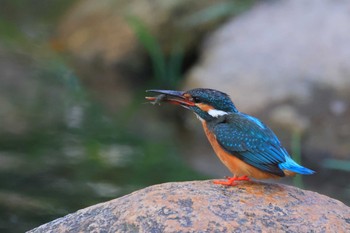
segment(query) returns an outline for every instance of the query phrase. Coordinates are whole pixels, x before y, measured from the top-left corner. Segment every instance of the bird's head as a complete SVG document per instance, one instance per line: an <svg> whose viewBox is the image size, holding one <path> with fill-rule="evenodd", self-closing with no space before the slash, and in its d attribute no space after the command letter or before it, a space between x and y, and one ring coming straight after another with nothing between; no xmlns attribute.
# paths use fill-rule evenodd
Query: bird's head
<svg viewBox="0 0 350 233"><path fill-rule="evenodd" d="M151 92L159 94L157 97L146 97L146 99L155 102L153 103L167 102L173 104L179 105L185 108L192 110L201 120L209 121L232 112L238 112L238 111L228 95L225 93L213 89L198 88L187 91L159 90L147 90L147 92Z"/></svg>

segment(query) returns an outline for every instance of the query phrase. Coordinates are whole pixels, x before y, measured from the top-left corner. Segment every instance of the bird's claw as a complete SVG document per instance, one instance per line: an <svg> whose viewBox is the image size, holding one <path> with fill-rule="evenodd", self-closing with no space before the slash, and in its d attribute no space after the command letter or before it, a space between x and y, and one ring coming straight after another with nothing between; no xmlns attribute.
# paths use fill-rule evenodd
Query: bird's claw
<svg viewBox="0 0 350 233"><path fill-rule="evenodd" d="M212 183L217 184L219 184L227 186L234 186L238 184L234 181L250 181L250 178L247 176L235 177L237 176L232 177L228 177L226 176L227 181L224 181L216 180Z"/></svg>

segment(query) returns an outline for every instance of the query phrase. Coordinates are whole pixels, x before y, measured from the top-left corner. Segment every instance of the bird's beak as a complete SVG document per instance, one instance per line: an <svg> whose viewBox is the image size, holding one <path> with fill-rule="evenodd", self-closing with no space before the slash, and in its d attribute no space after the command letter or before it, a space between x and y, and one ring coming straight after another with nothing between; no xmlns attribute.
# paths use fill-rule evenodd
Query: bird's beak
<svg viewBox="0 0 350 233"><path fill-rule="evenodd" d="M148 100L155 104L159 104L162 102L168 102L168 103L180 105L187 108L191 106L193 106L196 104L192 101L191 101L189 97L186 97L185 92L181 91L167 90L146 90L146 92L150 92L158 94L157 96L153 97L144 97Z"/></svg>

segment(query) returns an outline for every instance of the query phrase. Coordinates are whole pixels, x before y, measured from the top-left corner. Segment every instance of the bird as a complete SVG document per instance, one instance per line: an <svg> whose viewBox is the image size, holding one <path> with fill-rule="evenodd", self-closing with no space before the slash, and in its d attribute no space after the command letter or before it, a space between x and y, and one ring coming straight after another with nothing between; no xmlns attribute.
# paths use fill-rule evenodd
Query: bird
<svg viewBox="0 0 350 233"><path fill-rule="evenodd" d="M308 175L315 173L314 171L300 165L292 159L273 131L260 120L254 117L239 111L227 93L216 90L207 88L197 88L187 91L165 90L146 90L146 92L157 94L157 96L149 97L145 98L153 104L168 103L181 106L195 113L195 114L202 124L205 133L215 153L221 161L233 175L232 177L226 177L226 180L214 180L214 184L219 184L229 186L234 186L238 184L237 181L250 181L251 178L258 179L263 179L278 178L297 174Z"/></svg>

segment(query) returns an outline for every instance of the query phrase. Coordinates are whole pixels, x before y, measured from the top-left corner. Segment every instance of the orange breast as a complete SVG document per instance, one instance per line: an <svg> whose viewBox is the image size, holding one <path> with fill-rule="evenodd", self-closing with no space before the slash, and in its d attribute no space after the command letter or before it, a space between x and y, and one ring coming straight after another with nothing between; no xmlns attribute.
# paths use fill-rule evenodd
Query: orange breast
<svg viewBox="0 0 350 233"><path fill-rule="evenodd" d="M215 152L223 164L236 176L241 176L245 175L258 179L279 178L278 176L262 171L244 162L236 157L237 156L232 155L224 150L218 143L216 139L214 134L209 130L205 121L202 121L202 123L205 133Z"/></svg>

